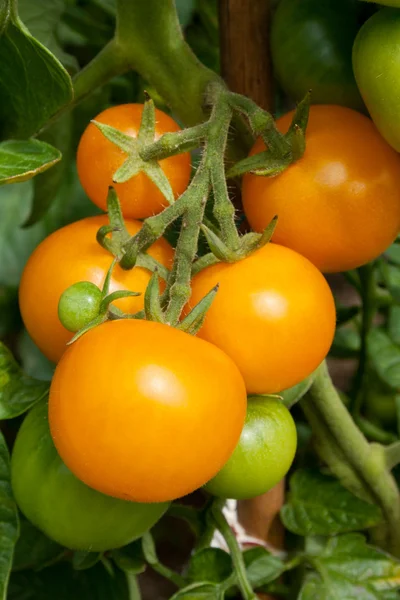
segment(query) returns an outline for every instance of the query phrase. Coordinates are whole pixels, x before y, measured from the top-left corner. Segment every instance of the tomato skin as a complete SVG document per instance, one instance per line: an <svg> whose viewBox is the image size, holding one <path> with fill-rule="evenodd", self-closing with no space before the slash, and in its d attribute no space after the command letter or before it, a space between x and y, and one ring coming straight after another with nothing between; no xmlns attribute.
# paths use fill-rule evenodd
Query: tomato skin
<svg viewBox="0 0 400 600"><path fill-rule="evenodd" d="M312 93L311 98L314 104L339 104L363 111L364 106L353 75L351 58L353 43L359 28L358 21L362 3L345 0L281 0L274 14L271 27L271 52L274 71L285 92L297 101L301 100L310 89Z"/></svg>
<svg viewBox="0 0 400 600"><path fill-rule="evenodd" d="M89 281L101 288L113 259L112 255L97 243L96 236L98 229L109 222L106 214L80 220L58 230L45 239L35 250L30 257L23 272L19 291L19 300L22 317L29 334L40 349L51 361L58 362L66 348L67 343L74 335L63 327L58 317L58 305L61 294L71 285L80 281ZM114 303L122 310L129 312L135 312L143 308L143 294L152 273L143 268L137 267L127 272L116 266L111 277L110 292L120 289L127 289L132 291L141 292L141 296L120 299ZM166 240L160 239L149 249L148 253L169 268L172 264L173 250ZM133 235L140 229L142 223L135 221L126 221L127 230Z"/></svg>
<svg viewBox="0 0 400 600"><path fill-rule="evenodd" d="M243 380L235 364L219 349L205 342L166 325L141 320L119 320L108 322L93 329L79 339L66 351L58 365L51 385L49 402L50 428L56 446L62 458L75 475L93 488L115 497L142 502L160 502L173 499L191 492L202 485L218 472L233 451L240 436L246 414L246 394Z"/></svg>
<svg viewBox="0 0 400 600"><path fill-rule="evenodd" d="M398 117L400 97L400 48L398 42L400 34L400 15L398 9L384 8L375 13L363 26L360 30L355 41L353 49L353 67L358 86L372 119L382 135L395 150L400 151L400 126Z"/></svg>
<svg viewBox="0 0 400 600"><path fill-rule="evenodd" d="M295 424L290 413L283 403L276 399L256 396L248 398L246 419L239 442L228 461L213 479L203 487L210 493L218 497L237 499L248 499L262 494L274 487L287 473L293 461L297 445L297 434Z"/></svg>
<svg viewBox="0 0 400 600"><path fill-rule="evenodd" d="M324 277L308 260L285 247L270 243L243 260L235 263L219 263L205 269L195 276L192 283L191 307L219 282L219 290L206 316L198 335L219 347L233 359L243 376L249 394L275 393L291 387L312 373L325 357L332 342L335 328L335 308L332 294Z"/></svg>
<svg viewBox="0 0 400 600"><path fill-rule="evenodd" d="M40 403L34 407L26 417L19 431L13 450L11 463L13 491L18 505L27 518L53 540L71 549L94 551L99 552L123 546L140 537L157 522L166 511L170 504L137 504L105 496L87 486L75 477L62 461L55 448L49 431L47 403Z"/></svg>
<svg viewBox="0 0 400 600"><path fill-rule="evenodd" d="M127 154L106 138L94 124L90 123L82 135L77 152L77 166L79 178L84 189L91 200L103 210L107 209L106 203L109 186L113 186L119 198L124 217L135 219L142 219L162 211L169 204L162 193L152 181L145 174L140 173L123 183L113 183L113 176L117 170L127 158ZM125 104L106 109L93 119L98 122L107 124L133 137L137 137L143 110L143 104ZM183 153L160 161L160 165L170 182L175 198L184 192L189 182L191 170L191 162L190 153ZM156 108L156 121L155 140L159 139L165 132L178 132L180 128L173 119L163 112Z"/></svg>
<svg viewBox="0 0 400 600"><path fill-rule="evenodd" d="M252 228L257 231L262 231L274 216L278 214L278 223L272 239L276 243L288 246L306 257L324 272L336 272L348 270L364 264L379 256L394 240L400 228L400 158L381 137L371 121L366 117L350 109L337 106L316 105L311 107L306 139L306 150L304 156L277 177L270 178L247 174L243 179L243 203L246 216ZM283 132L288 130L293 111L277 121L278 128ZM256 153L264 149L263 141L257 140L250 154Z"/></svg>

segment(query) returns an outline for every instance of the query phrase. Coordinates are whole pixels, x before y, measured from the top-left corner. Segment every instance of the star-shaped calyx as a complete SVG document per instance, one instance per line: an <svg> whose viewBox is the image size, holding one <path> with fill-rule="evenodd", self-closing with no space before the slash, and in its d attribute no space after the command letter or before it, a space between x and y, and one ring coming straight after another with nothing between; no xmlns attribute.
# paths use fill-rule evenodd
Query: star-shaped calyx
<svg viewBox="0 0 400 600"><path fill-rule="evenodd" d="M158 162L154 159L144 160L141 157L141 151L147 146L155 141L155 111L154 102L149 98L144 104L140 127L137 137L130 136L111 126L94 120L92 121L106 138L127 154L127 158L114 174L113 179L113 183L124 183L140 173L144 173L159 189L170 204L174 203L174 194L168 179Z"/></svg>

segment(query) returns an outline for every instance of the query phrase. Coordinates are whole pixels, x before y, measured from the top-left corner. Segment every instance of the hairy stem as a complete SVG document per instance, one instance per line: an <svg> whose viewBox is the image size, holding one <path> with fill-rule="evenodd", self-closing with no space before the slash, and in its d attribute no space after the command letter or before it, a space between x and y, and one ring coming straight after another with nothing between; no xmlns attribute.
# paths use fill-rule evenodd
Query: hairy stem
<svg viewBox="0 0 400 600"><path fill-rule="evenodd" d="M354 422L351 416L343 404L335 389L331 380L325 362L318 369L312 386L304 403L307 403L309 409L316 418L311 425L317 434L322 422L336 442L335 444L352 470L360 480L376 504L380 506L386 522L386 548L395 555L400 557L400 497L395 481L387 469L384 450L379 444L369 444ZM325 457L329 467L329 456L325 453Z"/></svg>

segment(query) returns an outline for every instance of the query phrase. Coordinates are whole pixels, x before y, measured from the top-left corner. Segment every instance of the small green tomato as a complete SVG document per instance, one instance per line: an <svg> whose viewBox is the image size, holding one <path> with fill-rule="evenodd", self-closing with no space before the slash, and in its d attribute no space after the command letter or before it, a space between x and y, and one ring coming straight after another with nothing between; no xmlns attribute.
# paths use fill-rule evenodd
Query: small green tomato
<svg viewBox="0 0 400 600"><path fill-rule="evenodd" d="M282 402L277 399L259 396L249 397L245 423L238 443L232 455L222 469L203 487L210 493L221 498L246 499L261 495L276 485L287 474L295 455L297 444L297 434L295 424L289 411Z"/></svg>
<svg viewBox="0 0 400 600"><path fill-rule="evenodd" d="M77 332L98 316L102 297L101 290L93 283L87 281L83 281L74 284L65 290L60 297L58 308L58 316L63 326L68 330L72 332Z"/></svg>

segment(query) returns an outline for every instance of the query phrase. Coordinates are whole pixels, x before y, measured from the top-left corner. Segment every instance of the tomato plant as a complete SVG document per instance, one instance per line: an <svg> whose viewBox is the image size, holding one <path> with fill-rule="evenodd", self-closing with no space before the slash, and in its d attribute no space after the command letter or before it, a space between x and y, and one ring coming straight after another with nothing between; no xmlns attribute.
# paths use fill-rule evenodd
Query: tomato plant
<svg viewBox="0 0 400 600"><path fill-rule="evenodd" d="M249 397L245 424L239 442L229 460L213 479L204 488L212 494L226 498L245 499L261 495L272 488L285 476L291 465L296 451L296 442L297 438L295 424L287 408L279 400L269 397L256 396Z"/></svg>
<svg viewBox="0 0 400 600"><path fill-rule="evenodd" d="M398 155L387 145L369 119L354 111L340 106L312 106L310 110L307 144L304 156L279 176L272 178L261 177L250 174L245 176L243 183L243 199L246 216L255 230L262 231L274 215L278 215L278 222L273 238L275 242L290 247L305 256L324 272L333 272L349 270L376 258L393 242L399 230L400 219L399 171L400 161ZM289 113L278 120L277 124L282 132L287 131L293 114ZM263 140L258 140L252 150L255 154L263 149Z"/></svg>
<svg viewBox="0 0 400 600"><path fill-rule="evenodd" d="M393 600L400 590L400 398L400 213L397 105L398 7L384 8L358 0L234 0L36 0L3 0L0 7L0 597L9 600L100 600L279 599L351 598Z"/></svg>
<svg viewBox="0 0 400 600"><path fill-rule="evenodd" d="M90 123L82 135L78 148L77 157L77 165L79 177L83 187L91 200L105 211L108 187L114 185L120 200L123 214L128 218L139 219L160 212L166 205L165 197L152 180L150 174L140 172L125 181L126 175L120 183L114 183L114 175L127 159L127 153L107 138L94 123L101 123L115 128L133 139L137 137L143 110L143 105L137 104L125 104L107 109L95 117L94 122ZM160 165L171 186L174 196L178 196L186 189L190 176L190 155L187 153L165 159ZM166 114L161 111L157 110L155 115L156 121L155 135L156 139L166 132L175 132L179 130L178 125Z"/></svg>
<svg viewBox="0 0 400 600"><path fill-rule="evenodd" d="M125 545L142 536L167 510L169 504L140 504L123 501L103 495L88 487L73 475L58 456L50 435L47 415L48 411L47 403L40 403L28 414L18 433L12 456L12 485L14 494L19 507L28 518L51 538L68 548L98 552Z"/></svg>

